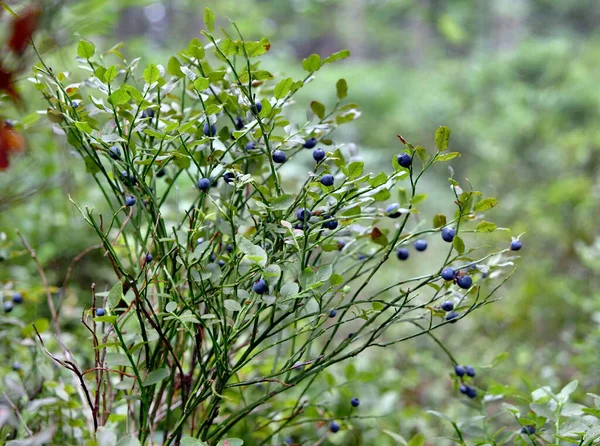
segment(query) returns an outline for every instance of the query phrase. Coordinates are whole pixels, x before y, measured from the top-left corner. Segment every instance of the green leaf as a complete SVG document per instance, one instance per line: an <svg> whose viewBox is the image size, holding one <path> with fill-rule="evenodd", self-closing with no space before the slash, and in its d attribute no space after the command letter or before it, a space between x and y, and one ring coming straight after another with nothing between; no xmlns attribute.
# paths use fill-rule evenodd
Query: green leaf
<svg viewBox="0 0 600 446"><path fill-rule="evenodd" d="M159 80L160 76L160 72L158 68L153 64L151 64L144 70L143 75L143 79L144 79L146 83L151 84Z"/></svg>
<svg viewBox="0 0 600 446"><path fill-rule="evenodd" d="M321 282L325 282L326 281L331 277L333 271L332 269L332 265L330 264L326 264L328 265L321 266L317 271L316 275L317 281Z"/></svg>
<svg viewBox="0 0 600 446"><path fill-rule="evenodd" d="M371 187L375 188L386 183L388 179L387 175L383 172L381 172L376 176L374 177L369 179L368 182Z"/></svg>
<svg viewBox="0 0 600 446"><path fill-rule="evenodd" d="M362 175L364 167L364 162L362 161L353 161L348 167L348 178L350 179L354 179L358 178Z"/></svg>
<svg viewBox="0 0 600 446"><path fill-rule="evenodd" d="M321 103L317 101L311 101L310 106L311 109L315 115L316 115L321 119L323 119L325 115L325 106Z"/></svg>
<svg viewBox="0 0 600 446"><path fill-rule="evenodd" d="M107 446L115 446L117 441L117 437L115 433L104 426L100 426L96 432L96 441L98 445Z"/></svg>
<svg viewBox="0 0 600 446"><path fill-rule="evenodd" d="M347 95L348 88L346 80L342 78L337 81L336 86L336 91L338 99L342 99L346 97Z"/></svg>
<svg viewBox="0 0 600 446"><path fill-rule="evenodd" d="M400 435L396 433L384 429L382 432L388 435L398 443L402 445L402 446L406 446L408 444L406 440Z"/></svg>
<svg viewBox="0 0 600 446"><path fill-rule="evenodd" d="M383 247L387 246L389 242L385 234L378 229L380 228L374 227L371 232L371 240L375 243Z"/></svg>
<svg viewBox="0 0 600 446"><path fill-rule="evenodd" d="M239 43L232 40L230 38L226 38L221 42L220 47L223 53L227 56L231 56L236 54L239 50Z"/></svg>
<svg viewBox="0 0 600 446"><path fill-rule="evenodd" d="M493 198L485 198L477 203L473 206L473 210L476 212L482 212L490 209L496 206L498 202L497 199Z"/></svg>
<svg viewBox="0 0 600 446"><path fill-rule="evenodd" d="M240 439L234 438L228 438L223 440L222 440L216 445L219 446L242 446L244 445L244 441Z"/></svg>
<svg viewBox="0 0 600 446"><path fill-rule="evenodd" d="M208 116L215 115L221 112L222 108L222 105L218 104L211 104L206 108L205 113Z"/></svg>
<svg viewBox="0 0 600 446"><path fill-rule="evenodd" d="M113 324L117 320L117 316L110 316L104 315L106 316L99 316L94 318L95 323L96 322Z"/></svg>
<svg viewBox="0 0 600 446"><path fill-rule="evenodd" d="M323 63L332 63L338 60L344 59L350 56L350 51L346 49L345 49L338 52L332 54L323 60Z"/></svg>
<svg viewBox="0 0 600 446"><path fill-rule="evenodd" d="M110 290L107 299L107 306L111 309L115 309L123 298L123 289L122 282L118 281Z"/></svg>
<svg viewBox="0 0 600 446"><path fill-rule="evenodd" d="M234 312L237 311L241 311L241 305L236 301L231 299L227 299L223 301L223 304L227 310Z"/></svg>
<svg viewBox="0 0 600 446"><path fill-rule="evenodd" d="M458 252L459 254L463 254L465 250L465 246L464 242L459 236L455 236L452 242L452 243L454 247Z"/></svg>
<svg viewBox="0 0 600 446"><path fill-rule="evenodd" d="M240 235L236 236L236 243L242 253L246 255L248 259L264 268L267 262L267 255L263 248L253 244L250 240Z"/></svg>
<svg viewBox="0 0 600 446"><path fill-rule="evenodd" d="M142 93L137 90L136 88L131 85L127 84L126 84L121 87L137 102L135 103L141 103L144 99Z"/></svg>
<svg viewBox="0 0 600 446"><path fill-rule="evenodd" d="M167 70L168 74L175 76L179 78L183 77L183 73L182 73L180 68L181 64L178 59L173 56L169 59Z"/></svg>
<svg viewBox="0 0 600 446"><path fill-rule="evenodd" d="M266 53L270 48L270 44L267 38L263 38L257 42L245 42L244 45L245 52L249 58L257 57L262 55Z"/></svg>
<svg viewBox="0 0 600 446"><path fill-rule="evenodd" d="M87 156L84 156L84 161L86 168L87 172L92 174L93 175L97 174L100 170L98 166L95 161L91 157Z"/></svg>
<svg viewBox="0 0 600 446"><path fill-rule="evenodd" d="M426 199L428 195L423 193L419 194L415 194L411 199L410 202L414 205L416 205L422 202Z"/></svg>
<svg viewBox="0 0 600 446"><path fill-rule="evenodd" d="M275 99L283 99L290 91L293 84L293 82L292 78L287 78L282 80L277 84L277 85L274 90L274 95Z"/></svg>
<svg viewBox="0 0 600 446"><path fill-rule="evenodd" d="M433 219L433 227L435 228L439 228L445 226L447 221L446 216L442 214L436 214Z"/></svg>
<svg viewBox="0 0 600 446"><path fill-rule="evenodd" d="M321 66L321 59L319 55L317 54L312 54L307 58L302 61L302 66L304 70L311 73L319 70Z"/></svg>
<svg viewBox="0 0 600 446"><path fill-rule="evenodd" d="M215 21L215 17L213 12L207 7L204 12L204 21L206 28L210 33L214 32Z"/></svg>
<svg viewBox="0 0 600 446"><path fill-rule="evenodd" d="M185 437L181 439L180 445L183 446L208 446L208 444L195 438L191 437Z"/></svg>
<svg viewBox="0 0 600 446"><path fill-rule="evenodd" d="M384 309L384 304L380 302L372 302L372 306L373 310L378 311L380 311Z"/></svg>
<svg viewBox="0 0 600 446"><path fill-rule="evenodd" d="M260 103L262 103L262 108L259 114L260 118L264 119L268 117L271 113L272 109L272 107L269 101L268 100L264 100Z"/></svg>
<svg viewBox="0 0 600 446"><path fill-rule="evenodd" d="M194 38L189 43L187 51L188 55L198 60L200 60L204 58L205 54L204 48L202 44L199 39L195 38Z"/></svg>
<svg viewBox="0 0 600 446"><path fill-rule="evenodd" d="M447 149L448 147L450 135L450 129L445 126L440 126L435 133L435 144L439 152Z"/></svg>
<svg viewBox="0 0 600 446"><path fill-rule="evenodd" d="M116 106L117 105L122 105L127 103L131 98L131 96L127 93L125 89L121 87L113 92L108 98L109 103Z"/></svg>
<svg viewBox="0 0 600 446"><path fill-rule="evenodd" d="M150 372L144 380L142 384L143 387L147 387L156 384L164 379L169 376L169 371L165 368L161 368Z"/></svg>
<svg viewBox="0 0 600 446"><path fill-rule="evenodd" d="M412 437L407 446L423 446L425 443L425 439L424 435L419 433Z"/></svg>
<svg viewBox="0 0 600 446"><path fill-rule="evenodd" d="M417 146L415 149L416 152L423 165L427 164L430 158L429 154L425 148L421 146Z"/></svg>
<svg viewBox="0 0 600 446"><path fill-rule="evenodd" d="M497 226L494 223L483 220L476 226L476 231L480 232L489 233L495 231Z"/></svg>
<svg viewBox="0 0 600 446"><path fill-rule="evenodd" d="M297 295L299 291L299 285L295 282L290 282L282 286L280 290L280 294L283 299L286 299Z"/></svg>
<svg viewBox="0 0 600 446"><path fill-rule="evenodd" d="M284 194L275 198L271 203L271 208L274 210L285 210L287 209L294 203L295 199L292 195Z"/></svg>
<svg viewBox="0 0 600 446"><path fill-rule="evenodd" d="M112 65L114 66L109 67L104 74L104 82L107 83L111 83L116 77L118 73L116 66Z"/></svg>
<svg viewBox="0 0 600 446"><path fill-rule="evenodd" d="M91 134L92 130L91 126L86 122L76 121L74 123L77 128L78 129L83 132L89 134Z"/></svg>
<svg viewBox="0 0 600 446"><path fill-rule="evenodd" d="M299 281L300 285L303 289L307 289L308 288L313 284L315 283L316 279L315 274L311 267L306 267L301 273L299 277Z"/></svg>
<svg viewBox="0 0 600 446"><path fill-rule="evenodd" d="M447 161L453 159L457 157L461 157L461 153L459 152L448 152L450 153L439 155L435 160L435 162L442 162Z"/></svg>
<svg viewBox="0 0 600 446"><path fill-rule="evenodd" d="M82 58L89 59L94 56L95 52L95 46L90 42L84 40L80 40L78 44L77 52L78 56Z"/></svg>
<svg viewBox="0 0 600 446"><path fill-rule="evenodd" d="M140 446L141 444L139 440L135 437L131 435L130 435L123 437L117 442L116 446Z"/></svg>

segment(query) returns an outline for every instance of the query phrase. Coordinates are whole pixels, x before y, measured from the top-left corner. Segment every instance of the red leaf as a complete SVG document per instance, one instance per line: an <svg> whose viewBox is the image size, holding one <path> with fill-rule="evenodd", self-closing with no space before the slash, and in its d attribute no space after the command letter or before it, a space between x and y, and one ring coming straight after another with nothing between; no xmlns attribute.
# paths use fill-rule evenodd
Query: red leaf
<svg viewBox="0 0 600 446"><path fill-rule="evenodd" d="M9 166L9 154L22 151L24 146L24 138L12 128L12 126L5 122L0 123L0 170L6 170Z"/></svg>
<svg viewBox="0 0 600 446"><path fill-rule="evenodd" d="M15 103L19 102L20 98L17 92L14 87L13 79L13 73L5 70L0 65L0 92L5 91L12 98Z"/></svg>
<svg viewBox="0 0 600 446"><path fill-rule="evenodd" d="M23 54L37 27L40 14L40 10L36 8L30 8L24 12L21 16L15 19L12 24L12 30L11 35L8 41L8 45L16 54Z"/></svg>

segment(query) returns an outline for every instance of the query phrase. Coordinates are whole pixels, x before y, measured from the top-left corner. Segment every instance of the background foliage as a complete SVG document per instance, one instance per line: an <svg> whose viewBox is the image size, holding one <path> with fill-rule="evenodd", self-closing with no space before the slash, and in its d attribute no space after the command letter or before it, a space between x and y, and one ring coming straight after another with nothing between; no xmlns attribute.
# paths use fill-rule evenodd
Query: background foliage
<svg viewBox="0 0 600 446"><path fill-rule="evenodd" d="M307 93L299 94L298 101L334 99L331 87L340 76L349 80L349 99L361 105L362 117L341 135L358 144L368 172L395 152L395 133L401 133L411 141L430 141L433 130L442 123L453 129L453 144L464 156L455 167L460 178L467 171L469 179L500 200L494 221L515 233L526 232L521 269L502 292L504 299L459 325L449 327L442 337L450 348L461 353L460 361L478 367L478 377L491 393L515 395L513 403L522 405L521 396L547 384L557 391L575 378L581 382L573 395L577 401L592 405L585 392L598 392L599 363L596 358L599 331L598 264L600 245L597 233L600 152L599 93L594 84L600 44L597 25L600 7L595 1L559 2L544 0L457 1L365 0L246 1L242 10L237 1L207 2L224 27L231 16L250 39L265 35L275 42L266 66L293 75L303 58L314 52L325 54L348 47L353 56L322 73ZM24 293L26 303L13 314L25 322L49 318L41 284L13 229L18 227L35 249L57 291L71 259L87 247L94 234L64 197L69 193L76 201L94 203L100 199L84 173L73 168L74 162L48 135L35 110L43 108L34 91L25 91L27 111L5 110L7 117L19 118L27 134L29 150L0 179L0 226L7 236L2 240L5 258L14 257L0 272L0 279ZM423 412L428 408L462 421L481 414L480 408L467 406L450 391L449 366L426 338L405 345L401 356L381 354L356 360L351 368L334 371L334 385L322 387L333 401L344 401L353 395L361 396L361 413L379 417L375 423L368 419L349 435L328 438L332 444L396 444L386 430L409 438L421 431L432 445L438 436L452 434L452 427ZM191 1L174 0L156 3L144 1L112 2L81 1L65 3L43 36L50 60L64 67L72 63L77 33L90 38L107 51L117 38L126 42L125 57L142 56L145 63L158 63L202 29L202 11ZM110 271L98 271L102 255L94 252L79 263L70 281L81 285L81 291L64 297L65 311L72 311L75 323L90 282L110 284ZM11 348L11 361L31 362L18 348ZM430 208L443 213L445 204L430 197ZM6 363L0 374L13 374ZM490 414L502 411L491 403ZM498 241L507 241L505 233L498 233ZM512 432L521 430L516 420Z"/></svg>

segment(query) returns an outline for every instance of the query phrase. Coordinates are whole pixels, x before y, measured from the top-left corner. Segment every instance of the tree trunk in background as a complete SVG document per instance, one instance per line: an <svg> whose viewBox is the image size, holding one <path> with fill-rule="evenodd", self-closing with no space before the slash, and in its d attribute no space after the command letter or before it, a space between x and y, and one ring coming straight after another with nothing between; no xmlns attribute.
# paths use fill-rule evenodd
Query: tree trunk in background
<svg viewBox="0 0 600 446"><path fill-rule="evenodd" d="M368 42L365 41L368 34L366 31L367 21L365 0L354 0L340 3L338 17L335 21L338 35L343 39L343 47L350 50L353 58L355 60L368 58Z"/></svg>
<svg viewBox="0 0 600 446"><path fill-rule="evenodd" d="M489 49L493 52L501 52L514 50L527 34L526 20L528 15L529 5L528 0L497 0L491 3L491 12L490 16L491 20Z"/></svg>

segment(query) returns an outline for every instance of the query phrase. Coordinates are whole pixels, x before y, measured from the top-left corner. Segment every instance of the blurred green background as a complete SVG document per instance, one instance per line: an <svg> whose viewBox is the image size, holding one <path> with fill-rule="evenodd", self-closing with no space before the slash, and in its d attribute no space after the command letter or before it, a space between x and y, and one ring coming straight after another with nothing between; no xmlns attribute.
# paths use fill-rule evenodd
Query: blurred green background
<svg viewBox="0 0 600 446"><path fill-rule="evenodd" d="M201 32L203 7L211 7L222 27L228 27L227 17L238 24L246 39L267 36L273 45L265 63L271 71L299 77L302 59L313 53L326 55L347 47L353 56L320 71L317 77L297 98L299 114L311 99L334 101L336 79L344 77L349 83L349 99L360 104L362 117L336 138L354 142L368 167L388 162L399 149L397 132L413 143L433 147L433 133L440 124L452 129L451 148L463 153L452 165L461 181L466 178L487 195L496 196L501 203L489 216L498 226L510 227L514 235L525 231L520 269L501 292L504 299L438 334L462 362L477 366L481 385L507 395L541 385L560 386L575 378L581 382L579 393L600 392L600 362L597 353L600 342L600 240L597 229L600 216L600 92L596 85L600 64L600 3L592 0L568 1L540 0L263 0L194 2L183 0L110 2L85 0L60 3L43 37L51 61L57 65L75 68L75 45L79 35L89 38L105 51L122 41L125 58L143 57L144 63L167 63L169 56ZM24 121L29 145L26 156L16 159L12 168L0 175L0 227L7 236L1 242L4 256L16 256L0 273L0 278L28 294L27 319L47 316L41 284L28 257L23 255L14 229L18 227L37 252L57 290L73 257L91 245L95 239L66 196L91 207L102 199L66 147L48 137L46 119L39 119L35 110L44 106L25 80L26 110L3 110L4 115ZM376 351L354 362L358 372L370 372L375 378L366 383L344 378L340 368L341 395L360 395L364 415L387 415L380 419L362 421L363 444L394 444L385 429L410 437L416 430L449 433L439 420L423 413L428 408L465 418L478 412L462 403L450 389L449 364L431 340L423 338L394 350ZM71 280L82 290L110 275L99 252L83 258ZM65 295L65 310L77 314L78 292ZM444 213L448 197L432 197L429 208ZM355 437L338 437L328 441L349 444L360 441ZM500 355L504 360L491 368L483 368ZM509 243L506 233L497 234L498 243ZM438 169L440 184L448 173Z"/></svg>

